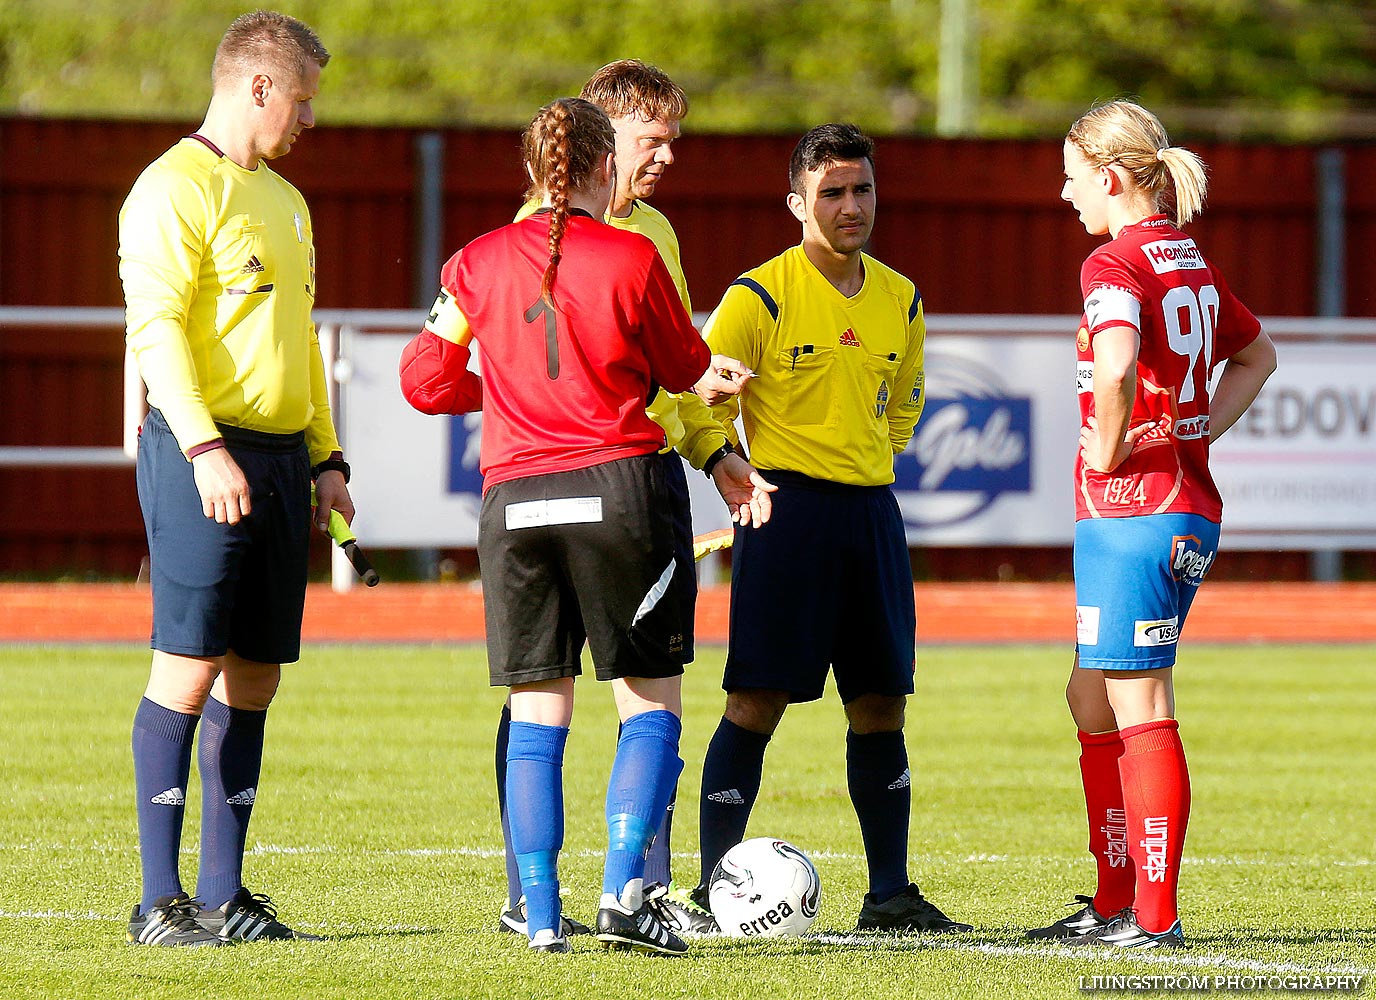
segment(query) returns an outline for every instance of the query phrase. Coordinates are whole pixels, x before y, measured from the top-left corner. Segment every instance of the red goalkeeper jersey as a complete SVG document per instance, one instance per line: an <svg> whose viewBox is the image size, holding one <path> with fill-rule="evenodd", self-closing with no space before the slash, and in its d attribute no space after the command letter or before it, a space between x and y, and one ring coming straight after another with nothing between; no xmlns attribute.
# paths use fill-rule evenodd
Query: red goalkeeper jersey
<svg viewBox="0 0 1376 1000"><path fill-rule="evenodd" d="M1077 341L1077 388L1082 421L1093 415L1093 336L1100 331L1121 325L1140 332L1135 399L1130 426L1150 423L1154 427L1139 439L1127 460L1107 475L1087 467L1078 451L1075 468L1077 517L1118 517L1160 513L1197 513L1215 522L1221 521L1222 501L1208 466L1210 385L1215 366L1251 343L1261 330L1259 321L1231 292L1220 273L1205 258L1191 239L1158 214L1126 228L1087 258L1080 274L1085 309Z"/></svg>
<svg viewBox="0 0 1376 1000"><path fill-rule="evenodd" d="M660 387L674 393L689 389L706 370L711 354L698 334L652 241L638 234L617 230L581 212L569 216L551 306L541 296L541 282L548 260L548 213L541 212L476 239L447 262L441 272L442 293L425 328L402 354L402 390L410 402L425 413L483 411L480 463L485 487L511 479L587 467L660 450L665 443L663 430L645 414L646 405ZM467 369L469 330L482 348L482 378Z"/></svg>

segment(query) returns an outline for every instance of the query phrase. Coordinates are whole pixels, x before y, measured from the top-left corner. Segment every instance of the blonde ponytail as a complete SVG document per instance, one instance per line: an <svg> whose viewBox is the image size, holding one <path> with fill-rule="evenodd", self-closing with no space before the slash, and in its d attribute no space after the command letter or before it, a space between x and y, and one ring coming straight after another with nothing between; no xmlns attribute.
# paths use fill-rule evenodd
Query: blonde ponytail
<svg viewBox="0 0 1376 1000"><path fill-rule="evenodd" d="M1146 193L1159 212L1168 201L1173 224L1184 226L1202 211L1207 191L1207 169L1201 158L1184 147L1171 146L1165 130L1158 118L1142 106L1130 101L1118 100L1093 108L1073 124L1066 138L1094 166L1119 165L1126 171L1133 184Z"/></svg>

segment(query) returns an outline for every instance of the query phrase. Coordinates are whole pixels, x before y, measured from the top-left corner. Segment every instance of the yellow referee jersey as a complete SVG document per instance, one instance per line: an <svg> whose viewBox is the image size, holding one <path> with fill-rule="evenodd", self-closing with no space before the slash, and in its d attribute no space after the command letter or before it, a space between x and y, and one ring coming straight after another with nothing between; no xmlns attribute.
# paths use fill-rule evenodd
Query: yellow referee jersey
<svg viewBox="0 0 1376 1000"><path fill-rule="evenodd" d="M274 434L305 431L311 462L321 461L340 448L330 412L322 357L311 315L315 290L315 257L309 213L299 192L262 162L250 172L197 139L188 136L143 170L123 205L119 218L120 275L125 294L127 339L148 389L149 403L163 413L183 452L220 436L215 422Z"/></svg>
<svg viewBox="0 0 1376 1000"><path fill-rule="evenodd" d="M720 448L722 441L722 428L711 411L694 393L670 394L661 390L647 408L647 413L665 432L668 447L677 450L699 471L709 456ZM630 215L623 218L608 215L604 221L615 228L639 233L651 239L669 271L686 310L692 315L691 301L682 267L679 240L664 214L642 201L634 201ZM540 207L538 202L531 201L522 206L516 217L516 222L527 217Z"/></svg>
<svg viewBox="0 0 1376 1000"><path fill-rule="evenodd" d="M713 352L736 357L757 372L742 397L732 397L717 408L724 424L733 424L744 399L743 421L752 464L761 469L795 471L819 479L854 485L884 485L894 482L893 456L907 445L923 406L923 360L925 325L920 295L911 281L869 256L863 255L864 281L860 292L847 298L816 269L799 244L734 281L706 324L705 336Z"/></svg>

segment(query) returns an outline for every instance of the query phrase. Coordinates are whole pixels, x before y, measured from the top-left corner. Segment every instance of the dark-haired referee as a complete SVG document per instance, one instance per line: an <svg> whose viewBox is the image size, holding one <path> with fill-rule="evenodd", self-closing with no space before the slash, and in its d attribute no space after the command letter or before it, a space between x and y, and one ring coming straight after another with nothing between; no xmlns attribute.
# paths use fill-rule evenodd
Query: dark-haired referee
<svg viewBox="0 0 1376 1000"><path fill-rule="evenodd" d="M847 780L865 844L870 879L856 929L943 931L971 929L946 917L909 881L906 863L911 779L903 733L905 697L913 692L915 625L912 576L902 518L892 491L893 457L907 445L922 409L925 324L920 296L911 281L862 252L873 227L876 201L873 142L851 125L827 124L804 135L790 158L788 208L802 226L802 242L733 282L705 328L711 350L738 358L757 374L744 395L717 402L728 426L742 413L751 462L778 488L772 520L753 531L737 531L732 566L730 646L725 671L726 708L704 762L700 808L702 879L695 896L703 903L706 883L719 857L742 838L760 786L765 750L789 703L821 698L830 668L847 715Z"/></svg>

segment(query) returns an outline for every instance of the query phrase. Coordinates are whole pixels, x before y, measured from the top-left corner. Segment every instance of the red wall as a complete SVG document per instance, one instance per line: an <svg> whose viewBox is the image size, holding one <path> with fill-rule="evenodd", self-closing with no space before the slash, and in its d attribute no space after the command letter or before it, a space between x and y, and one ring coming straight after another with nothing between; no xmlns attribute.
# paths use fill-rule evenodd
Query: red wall
<svg viewBox="0 0 1376 1000"><path fill-rule="evenodd" d="M1061 179L1060 141L995 141L888 138L877 141L879 217L872 243L873 254L916 280L929 313L1070 313L1078 310L1078 264L1094 244L1058 197ZM120 306L115 220L123 197L140 170L193 124L0 118L0 305ZM441 260L416 261L416 129L322 127L304 136L291 155L272 165L301 188L311 206L319 259L319 306L400 308L429 303ZM1209 144L1196 147L1210 165L1212 194L1194 233L1253 311L1266 315L1307 315L1315 310L1315 148ZM674 147L678 159L654 200L676 227L695 308L709 310L733 277L797 241L800 230L784 206L787 158L797 137L698 135L690 132ZM74 570L133 575L145 550L130 470L17 470L0 468L0 575ZM122 331L0 329L0 444L117 445L120 439ZM510 219L524 187L516 132L445 130L443 254ZM1347 149L1348 301L1351 315L1376 316L1376 199L1376 148Z"/></svg>

